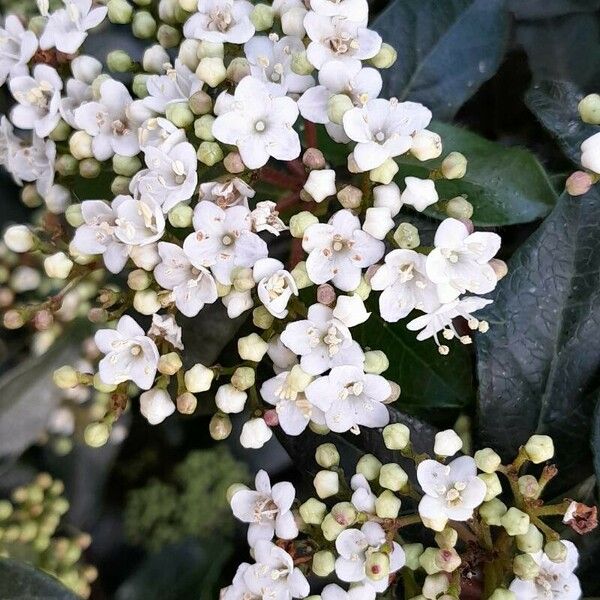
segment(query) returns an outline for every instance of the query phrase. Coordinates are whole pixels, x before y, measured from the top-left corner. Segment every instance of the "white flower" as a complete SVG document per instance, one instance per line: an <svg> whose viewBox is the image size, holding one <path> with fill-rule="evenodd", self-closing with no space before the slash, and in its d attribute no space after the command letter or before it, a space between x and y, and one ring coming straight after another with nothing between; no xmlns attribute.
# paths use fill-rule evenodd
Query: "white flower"
<svg viewBox="0 0 600 600"><path fill-rule="evenodd" d="M348 95L355 106L360 107L370 100L378 97L382 87L382 79L380 74L376 69L369 67L362 68L360 61L349 61L331 60L324 64L318 75L319 85L310 88L298 99L298 107L303 117L315 123L324 123L329 134L335 141L345 143L351 141L344 131L343 126L329 121L328 112L328 100L335 95L344 94Z"/></svg>
<svg viewBox="0 0 600 600"><path fill-rule="evenodd" d="M74 77L67 80L66 85L66 93L61 100L60 105L60 112L62 117L71 127L76 128L75 118L74 114L75 110L85 103L93 100L93 93L91 83L102 71L102 64L97 59L87 56L79 56L72 61L71 67Z"/></svg>
<svg viewBox="0 0 600 600"><path fill-rule="evenodd" d="M106 355L99 363L99 376L103 383L110 385L115 385L130 380L142 389L147 390L151 388L156 374L159 357L159 353L154 341L145 335L143 330L131 317L124 315L119 319L116 330L110 329L102 329L95 333L94 341L100 352Z"/></svg>
<svg viewBox="0 0 600 600"><path fill-rule="evenodd" d="M230 319L234 319L239 316L244 312L252 308L254 304L251 293L250 291L240 292L233 290L231 292L222 298L223 305L227 308L227 314Z"/></svg>
<svg viewBox="0 0 600 600"><path fill-rule="evenodd" d="M246 0L198 0L198 12L193 14L185 23L183 29L185 37L212 42L226 42L234 44L241 44L248 41L255 34L255 29L250 20L250 15L253 9L252 4Z"/></svg>
<svg viewBox="0 0 600 600"><path fill-rule="evenodd" d="M116 153L125 156L135 156L140 150L137 132L139 124L133 117L130 110L132 99L125 85L109 78L100 85L100 100L87 102L75 110L75 121L78 127L93 137L92 148L94 156L99 160L106 160Z"/></svg>
<svg viewBox="0 0 600 600"><path fill-rule="evenodd" d="M287 435L296 436L303 432L311 420L319 424L325 424L324 415L320 409L310 403L303 392L296 390L293 376L290 372L285 371L264 382L260 389L261 397L268 403L275 406L281 428Z"/></svg>
<svg viewBox="0 0 600 600"><path fill-rule="evenodd" d="M199 199L215 203L221 208L224 209L240 205L248 208L248 199L254 198L255 192L248 184L238 177L233 177L225 181L214 181L202 183L200 185Z"/></svg>
<svg viewBox="0 0 600 600"><path fill-rule="evenodd" d="M448 457L452 456L461 450L463 445L463 441L454 430L450 429L435 433L434 452L437 456L443 456Z"/></svg>
<svg viewBox="0 0 600 600"><path fill-rule="evenodd" d="M107 7L103 6L92 8L92 0L63 0L64 8L59 9L51 14L40 38L40 47L44 50L55 48L59 51L68 54L75 54L87 37L87 31L99 25L107 15Z"/></svg>
<svg viewBox="0 0 600 600"><path fill-rule="evenodd" d="M431 112L421 104L412 102L399 102L395 99L390 100L382 99L374 99L369 101L361 108L353 108L345 113L343 119L343 127L346 134L349 138L357 143L354 149L354 159L359 169L366 171L379 167L389 158L393 158L407 152L412 144L412 135L416 132L427 127L432 117Z"/></svg>
<svg viewBox="0 0 600 600"><path fill-rule="evenodd" d="M282 343L296 354L301 356L300 365L305 372L314 375L320 374L333 367L341 365L351 365L362 367L364 355L360 347L351 337L350 331L342 322L334 318L332 309L320 304L313 304L308 311L307 319L290 323L286 327L281 336Z"/></svg>
<svg viewBox="0 0 600 600"><path fill-rule="evenodd" d="M401 195L401 202L413 207L417 211L421 212L431 205L436 203L439 198L433 181L429 179L422 179L415 177L405 177L405 189Z"/></svg>
<svg viewBox="0 0 600 600"><path fill-rule="evenodd" d="M280 335L274 335L269 341L269 346L267 352L268 356L272 360L275 373L280 373L288 370L298 363L297 355L284 345L281 339Z"/></svg>
<svg viewBox="0 0 600 600"><path fill-rule="evenodd" d="M152 338L158 338L163 339L173 345L174 348L183 350L184 347L182 343L182 331L180 326L178 326L173 315L168 314L164 315L155 314L152 315L152 323L150 328L148 331L148 336Z"/></svg>
<svg viewBox="0 0 600 600"><path fill-rule="evenodd" d="M223 284L231 284L231 273L234 267L252 267L259 259L268 256L267 244L251 231L250 211L242 206L236 206L223 210L214 203L202 200L194 209L193 223L196 232L189 235L184 242L184 251L194 266L199 267L209 267L217 280Z"/></svg>
<svg viewBox="0 0 600 600"><path fill-rule="evenodd" d="M307 271L310 278L315 284L320 284L330 281L337 287L344 291L354 291L359 285L363 269L377 262L383 255L385 248L383 243L362 230L359 219L348 210L340 210L331 217L328 224L316 223L308 227L304 234L302 245L304 250L309 253L306 263Z"/></svg>
<svg viewBox="0 0 600 600"><path fill-rule="evenodd" d="M298 75L291 70L292 55L305 51L304 44L299 38L291 36L285 36L279 39L273 39L269 36L255 36L244 45L244 51L250 64L250 74L265 83L270 93L276 96L281 96L290 93L301 93L314 85L314 79L309 75Z"/></svg>
<svg viewBox="0 0 600 600"><path fill-rule="evenodd" d="M383 427L389 423L389 414L384 403L391 395L392 389L388 381L379 375L365 374L361 368L353 366L336 366L331 369L329 375L318 378L307 387L305 391L306 396L311 403L325 412L325 420L328 427L334 432L358 431L358 426L375 427Z"/></svg>
<svg viewBox="0 0 600 600"><path fill-rule="evenodd" d="M33 129L39 137L47 137L60 121L60 93L63 87L62 80L54 68L44 64L37 64L33 70L33 76L23 75L12 77L9 82L10 91L18 104L13 107L10 116L14 125L22 129Z"/></svg>
<svg viewBox="0 0 600 600"><path fill-rule="evenodd" d="M240 436L240 443L245 448L258 449L264 446L265 443L271 439L272 435L272 430L268 427L263 418L254 418L244 423Z"/></svg>
<svg viewBox="0 0 600 600"><path fill-rule="evenodd" d="M581 163L583 167L592 171L595 173L600 173L600 131L585 140L581 145Z"/></svg>
<svg viewBox="0 0 600 600"><path fill-rule="evenodd" d="M363 474L358 473L351 477L350 485L353 491L351 502L357 510L371 514L375 514L375 505L377 497L372 491L369 483Z"/></svg>
<svg viewBox="0 0 600 600"><path fill-rule="evenodd" d="M465 224L456 219L448 218L440 224L435 234L434 243L435 247L428 256L426 262L427 276L435 283L439 284L438 291L441 301L448 302L454 300L462 293L468 291L478 294L484 294L494 289L497 283L497 278L493 269L488 262L493 258L500 248L501 238L497 234L489 232L480 232L470 233Z"/></svg>
<svg viewBox="0 0 600 600"><path fill-rule="evenodd" d="M157 425L163 421L175 411L175 406L169 394L166 390L158 388L154 388L145 392L140 395L140 412L148 421L152 425Z"/></svg>
<svg viewBox="0 0 600 600"><path fill-rule="evenodd" d="M367 18L369 9L367 0L310 0L310 5L313 11L321 15L330 16L342 16L354 21L362 21Z"/></svg>
<svg viewBox="0 0 600 600"><path fill-rule="evenodd" d="M347 591L346 591L336 584L330 584L324 587L321 593L321 600L375 600L377 592L375 590L368 582L363 585L361 584L352 587Z"/></svg>
<svg viewBox="0 0 600 600"><path fill-rule="evenodd" d="M233 585L225 591L224 600L289 600L293 598L306 598L310 592L310 587L305 577L300 570L294 566L294 561L290 555L270 541L259 540L254 548L255 564L243 563L238 569L233 581Z"/></svg>
<svg viewBox="0 0 600 600"><path fill-rule="evenodd" d="M202 89L203 82L185 65L177 59L174 68L170 67L164 75L151 75L146 82L148 94L143 100L145 106L158 113L164 114L167 108L170 104L187 102L193 94Z"/></svg>
<svg viewBox="0 0 600 600"><path fill-rule="evenodd" d="M395 226L389 207L383 206L381 207L371 207L367 208L363 226L363 230L372 235L375 239L384 240L387 235Z"/></svg>
<svg viewBox="0 0 600 600"><path fill-rule="evenodd" d="M333 310L333 316L340 321L347 327L353 327L366 321L369 317L371 313L366 310L363 300L357 295L346 296L345 294L337 297L335 308Z"/></svg>
<svg viewBox="0 0 600 600"><path fill-rule="evenodd" d="M288 315L287 305L292 295L298 295L298 290L295 281L289 272L283 268L284 266L281 262L275 259L266 257L257 261L253 269L253 276L257 286L258 297L270 313L277 318L283 319Z"/></svg>
<svg viewBox="0 0 600 600"><path fill-rule="evenodd" d="M380 50L382 42L380 35L366 27L366 18L356 21L337 16L332 17L320 15L310 10L304 20L304 26L311 41L307 49L307 58L317 69L321 69L328 60L360 61L374 57Z"/></svg>
<svg viewBox="0 0 600 600"><path fill-rule="evenodd" d="M370 283L373 290L383 290L379 300L380 316L388 322L395 322L405 317L414 309L430 312L438 308L439 304L435 285L427 277L425 266L426 260L425 256L412 250L402 249L395 249L385 256L385 264L380 267L371 278Z"/></svg>
<svg viewBox="0 0 600 600"><path fill-rule="evenodd" d="M335 183L335 179L336 175L334 169L315 169L310 172L303 188L312 198L315 202L319 203L323 201L328 197L335 195L337 190Z"/></svg>
<svg viewBox="0 0 600 600"><path fill-rule="evenodd" d="M172 296L177 307L185 316L192 317L198 314L205 304L210 304L216 301L218 296L214 278L206 268L193 266L183 250L175 244L160 241L157 248L162 261L154 268L154 275L158 284L165 289L172 290Z"/></svg>
<svg viewBox="0 0 600 600"><path fill-rule="evenodd" d="M465 521L473 517L473 512L484 500L486 493L485 483L477 477L477 469L474 459L468 456L462 456L445 465L434 460L425 460L418 465L417 472L417 479L425 495L421 499L418 509L422 519L440 523L444 520Z"/></svg>
<svg viewBox="0 0 600 600"><path fill-rule="evenodd" d="M368 522L359 529L352 528L342 531L336 540L336 549L339 555L335 564L335 571L340 580L350 582L362 582L367 583L377 592L382 592L386 590L389 584L387 577L376 582L367 578L366 569L367 553L378 550L387 543L385 530L378 523ZM405 553L398 543L392 541L392 551L389 556L389 570L392 574L403 567L405 562Z"/></svg>
<svg viewBox="0 0 600 600"><path fill-rule="evenodd" d="M165 214L179 203L188 201L192 197L198 181L196 152L192 144L185 142L181 142L170 148L148 146L144 149L145 159L148 168L137 173L132 180L130 189L144 198L150 198L161 207Z"/></svg>
<svg viewBox="0 0 600 600"><path fill-rule="evenodd" d="M248 542L251 547L255 547L257 540L265 540L270 541L275 534L279 538L289 540L296 538L298 534L298 529L291 508L295 498L295 488L290 482L281 482L271 486L269 476L263 469L256 474L255 483L256 490L241 490L235 493L231 499L231 505L234 516L243 522L250 524L248 528Z"/></svg>
<svg viewBox="0 0 600 600"><path fill-rule="evenodd" d="M375 186L373 189L373 206L377 208L381 208L385 207L389 209L392 218L396 216L400 211L402 204L401 196L399 188L397 184L393 182L389 184Z"/></svg>
<svg viewBox="0 0 600 600"><path fill-rule="evenodd" d="M138 200L126 195L119 195L112 202L111 206L115 215L115 221L114 234L117 239L128 246L143 246L153 243L161 238L165 227L165 220L159 206L152 199Z"/></svg>
<svg viewBox="0 0 600 600"><path fill-rule="evenodd" d="M560 540L567 547L567 556L564 562L560 563L553 562L541 551L530 554L540 568L540 574L533 580L523 580L515 577L508 589L515 594L517 600L533 600L537 599L550 600L578 600L582 595L580 583L574 572L578 562L578 551L574 544L567 540Z"/></svg>
<svg viewBox="0 0 600 600"><path fill-rule="evenodd" d="M37 39L35 33L24 28L19 18L15 15L7 15L5 20L4 27L0 27L0 40L2 51L0 55L0 85L3 85L9 77L24 75L28 74L27 64L36 52L38 45Z"/></svg>
<svg viewBox="0 0 600 600"><path fill-rule="evenodd" d="M256 169L265 165L270 157L287 161L294 160L300 155L301 149L298 135L293 128L298 116L298 108L295 101L287 97L273 97L264 83L258 79L248 75L237 85L232 102L221 102L227 106L219 115L213 124L213 135L219 141L237 146L243 161L248 168Z"/></svg>
<svg viewBox="0 0 600 600"><path fill-rule="evenodd" d="M282 232L288 228L283 221L279 218L279 214L276 208L276 203L272 201L262 201L257 203L255 208L251 211L251 219L254 232L266 231L277 236Z"/></svg>
<svg viewBox="0 0 600 600"><path fill-rule="evenodd" d="M155 147L167 152L178 144L186 141L185 131L178 128L170 121L162 117L153 117L145 120L138 129L138 139L140 147L144 152L149 147Z"/></svg>
<svg viewBox="0 0 600 600"><path fill-rule="evenodd" d="M414 331L422 330L417 336L417 340L422 341L433 336L438 346L439 344L437 333L448 328L449 334L451 333L457 337L460 337L453 328L452 323L453 319L460 316L467 320L473 319L471 314L491 303L492 300L475 296L465 297L465 298L441 305L433 311L414 319L407 324L407 329Z"/></svg>

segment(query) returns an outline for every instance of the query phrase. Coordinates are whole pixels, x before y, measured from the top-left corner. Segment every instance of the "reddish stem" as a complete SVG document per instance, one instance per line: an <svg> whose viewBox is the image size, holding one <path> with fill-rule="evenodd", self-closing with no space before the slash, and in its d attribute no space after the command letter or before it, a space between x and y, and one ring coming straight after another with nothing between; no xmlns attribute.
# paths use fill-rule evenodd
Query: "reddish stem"
<svg viewBox="0 0 600 600"><path fill-rule="evenodd" d="M314 123L305 119L304 124L304 134L305 144L307 148L313 147L317 147L317 131L315 123Z"/></svg>
<svg viewBox="0 0 600 600"><path fill-rule="evenodd" d="M296 176L268 167L262 167L260 174L259 179L267 183L277 186L281 188L294 190L299 189L303 186L304 180Z"/></svg>

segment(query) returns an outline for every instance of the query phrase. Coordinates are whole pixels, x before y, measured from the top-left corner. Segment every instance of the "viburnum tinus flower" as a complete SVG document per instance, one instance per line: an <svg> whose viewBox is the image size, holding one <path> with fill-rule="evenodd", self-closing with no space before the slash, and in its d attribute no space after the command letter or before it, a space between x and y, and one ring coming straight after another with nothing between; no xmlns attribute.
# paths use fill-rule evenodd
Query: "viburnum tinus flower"
<svg viewBox="0 0 600 600"><path fill-rule="evenodd" d="M188 101L194 93L202 89L203 82L187 66L177 59L173 67L169 67L164 75L151 75L148 79L146 83L148 94L143 100L144 105L157 113L164 114L169 105Z"/></svg>
<svg viewBox="0 0 600 600"><path fill-rule="evenodd" d="M287 306L290 299L293 295L298 296L298 291L297 286L293 278L289 272L283 268L285 266L280 261L270 258L263 258L256 262L253 269L253 277L257 284L257 291L259 299L271 314L277 318L285 318L288 313Z"/></svg>
<svg viewBox="0 0 600 600"><path fill-rule="evenodd" d="M198 0L198 12L194 13L186 22L184 26L184 35L188 38L209 41L207 42L241 44L249 40L255 34L255 29L250 19L250 14L252 10L252 4L246 0Z"/></svg>
<svg viewBox="0 0 600 600"><path fill-rule="evenodd" d="M375 600L377 593L370 585L360 585L352 587L347 591L336 584L330 584L324 587L321 593L321 600Z"/></svg>
<svg viewBox="0 0 600 600"><path fill-rule="evenodd" d="M2 52L0 56L0 85L3 85L9 76L13 77L21 75L26 75L28 71L27 65L37 49L38 43L36 36L33 32L26 29L16 15L6 15L3 27L0 27L0 39L2 39Z"/></svg>

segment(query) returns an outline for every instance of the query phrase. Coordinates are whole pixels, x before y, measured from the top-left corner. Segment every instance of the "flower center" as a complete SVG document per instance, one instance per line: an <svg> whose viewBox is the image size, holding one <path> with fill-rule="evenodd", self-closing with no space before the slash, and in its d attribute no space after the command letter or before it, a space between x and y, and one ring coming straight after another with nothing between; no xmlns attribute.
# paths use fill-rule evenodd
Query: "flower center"
<svg viewBox="0 0 600 600"><path fill-rule="evenodd" d="M377 142L384 142L386 138L385 133L381 131L380 131L375 134L375 138Z"/></svg>
<svg viewBox="0 0 600 600"><path fill-rule="evenodd" d="M338 330L335 325L330 325L327 330L326 334L324 336L322 341L328 348L328 353L330 357L335 356L339 351L344 338L340 335Z"/></svg>
<svg viewBox="0 0 600 600"><path fill-rule="evenodd" d="M260 133L261 132L262 132L266 129L266 125L264 121L262 120L260 120L255 123L255 130Z"/></svg>
<svg viewBox="0 0 600 600"><path fill-rule="evenodd" d="M270 521L276 518L279 511L277 506L270 497L265 497L257 501L254 506L253 516L254 522Z"/></svg>
<svg viewBox="0 0 600 600"><path fill-rule="evenodd" d="M233 19L231 14L229 10L220 9L216 9L209 13L208 28L211 31L218 31L222 33L227 31L233 23Z"/></svg>

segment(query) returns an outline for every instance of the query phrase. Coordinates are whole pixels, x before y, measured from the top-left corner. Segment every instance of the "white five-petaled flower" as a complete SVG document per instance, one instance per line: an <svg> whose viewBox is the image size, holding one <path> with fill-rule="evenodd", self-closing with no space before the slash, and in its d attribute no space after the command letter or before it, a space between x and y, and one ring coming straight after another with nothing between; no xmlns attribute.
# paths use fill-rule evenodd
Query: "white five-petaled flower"
<svg viewBox="0 0 600 600"><path fill-rule="evenodd" d="M337 584L330 584L324 587L321 594L321 600L375 600L377 592L375 590L369 583L352 586L347 592Z"/></svg>
<svg viewBox="0 0 600 600"><path fill-rule="evenodd" d="M340 16L345 17L354 21L362 21L367 18L369 9L367 0L310 0L310 6L312 10L321 15L330 16Z"/></svg>
<svg viewBox="0 0 600 600"><path fill-rule="evenodd" d="M269 91L267 85L255 77L247 76L241 80L235 90L234 96L221 96L215 108L219 115L213 124L212 134L219 141L237 146L243 161L248 168L256 169L265 165L270 157L287 161L296 159L301 151L299 136L293 128L299 114L296 102L289 97L274 97Z"/></svg>
<svg viewBox="0 0 600 600"><path fill-rule="evenodd" d="M359 529L352 528L344 530L336 539L336 549L339 555L335 563L335 571L340 580L348 582L359 582L367 584L379 593L387 589L389 582L387 578L376 581L368 578L366 571L367 552L379 549L387 543L385 530L378 523L368 522ZM405 552L397 542L392 542L392 550L389 556L389 572L393 573L403 567L405 562Z"/></svg>
<svg viewBox="0 0 600 600"><path fill-rule="evenodd" d="M188 38L209 41L207 42L242 44L248 41L255 34L255 29L250 19L253 6L248 0L198 0L198 11L188 18L184 25L184 35Z"/></svg>
<svg viewBox="0 0 600 600"><path fill-rule="evenodd" d="M281 335L281 342L296 354L301 356L300 363L303 370L312 375L318 375L333 367L343 365L353 365L357 367L362 367L364 360L364 355L358 343L353 341L349 329L340 321L333 317L332 309L321 304L314 304L308 310L307 319L289 323Z"/></svg>
<svg viewBox="0 0 600 600"><path fill-rule="evenodd" d="M150 328L148 331L148 336L154 339L157 338L163 339L174 346L174 348L182 350L184 349L182 341L182 331L180 326L176 322L174 316L170 314L162 315L156 313L152 315L152 323Z"/></svg>
<svg viewBox="0 0 600 600"><path fill-rule="evenodd" d="M309 401L324 412L326 424L332 431L339 432L351 431L358 432L359 426L372 427L383 427L389 423L389 414L384 402L390 398L392 391L390 383L380 375L365 374L361 368L354 366L336 366L331 369L330 373L315 380L306 388L305 393Z"/></svg>
<svg viewBox="0 0 600 600"><path fill-rule="evenodd" d="M202 183L200 185L199 199L215 203L222 209L224 209L239 205L248 208L248 199L254 198L255 192L248 184L238 177L233 177L224 181L214 181Z"/></svg>
<svg viewBox="0 0 600 600"><path fill-rule="evenodd" d="M127 246L145 246L157 241L161 238L165 227L165 219L159 205L150 198L142 199L135 199L131 196L119 195L112 202L111 206L115 215L115 221L114 234L117 239Z"/></svg>
<svg viewBox="0 0 600 600"><path fill-rule="evenodd" d="M353 291L359 286L363 269L377 262L383 255L385 248L383 242L374 238L369 234L361 230L360 220L348 210L344 208L333 215L327 224L317 223L309 226L304 233L302 244L304 250L309 253L306 263L309 278L316 284L320 284L330 281L337 287L344 291Z"/></svg>
<svg viewBox="0 0 600 600"><path fill-rule="evenodd" d="M33 70L33 76L23 75L12 77L9 82L10 90L17 103L11 111L10 117L14 125L22 129L33 129L39 137L47 137L60 121L60 95L63 85L62 80L54 68L44 64L37 64Z"/></svg>
<svg viewBox="0 0 600 600"><path fill-rule="evenodd" d="M427 257L426 265L427 275L434 283L438 284L438 292L441 301L446 302L454 300L462 293L467 291L479 294L484 294L493 290L498 282L494 270L488 262L493 258L500 248L501 238L497 234L489 232L480 232L470 233L465 224L455 218L447 218L440 224L435 234L434 243L435 247Z"/></svg>
<svg viewBox="0 0 600 600"><path fill-rule="evenodd" d="M261 238L251 231L250 211L243 206L236 206L224 210L212 202L202 201L194 208L193 224L196 231L188 235L184 242L184 251L194 266L199 267L209 267L217 280L221 283L227 285L231 284L231 273L234 267L251 267L261 258L265 258L268 254L266 243Z"/></svg>
<svg viewBox="0 0 600 600"><path fill-rule="evenodd" d="M99 363L99 374L101 381L108 385L115 385L130 380L142 389L147 390L151 388L156 374L159 357L159 353L155 342L145 335L143 330L129 315L124 315L119 319L116 330L110 329L102 329L97 332L94 339L99 351L106 355Z"/></svg>
<svg viewBox="0 0 600 600"><path fill-rule="evenodd" d="M418 509L420 515L426 525L438 530L443 529L447 520L460 521L465 521L473 517L473 512L484 500L486 493L485 483L477 477L477 469L474 459L468 456L462 456L445 465L434 460L425 460L418 465L417 472L417 479L425 495L421 499Z"/></svg>
<svg viewBox="0 0 600 600"><path fill-rule="evenodd" d="M102 72L102 63L93 57L87 56L79 56L72 61L71 66L73 77L66 80L66 93L62 98L60 104L60 112L62 117L71 127L76 128L74 112L78 108L83 104L93 99L93 93L91 83Z"/></svg>
<svg viewBox="0 0 600 600"><path fill-rule="evenodd" d="M257 473L255 480L255 490L244 489L235 493L231 499L231 505L234 516L243 522L249 523L248 532L248 543L253 548L259 540L272 540L274 535L282 539L291 540L298 536L298 529L291 508L295 498L295 488L290 482L282 482L271 485L268 474L263 469Z"/></svg>
<svg viewBox="0 0 600 600"><path fill-rule="evenodd" d="M148 77L147 84L148 95L143 100L144 105L150 109L158 113L164 114L166 109L170 104L187 102L193 94L202 89L203 82L187 66L178 59L175 62L174 67L169 67L164 75L152 75Z"/></svg>
<svg viewBox="0 0 600 600"><path fill-rule="evenodd" d="M253 276L257 286L258 297L269 312L279 319L285 318L288 314L287 305L292 295L298 295L298 291L296 283L290 273L284 269L284 264L273 258L266 257L259 260L255 263L253 270Z"/></svg>
<svg viewBox="0 0 600 600"><path fill-rule="evenodd" d="M85 130L92 138L92 150L95 157L99 160L106 160L116 153L125 156L135 156L140 150L137 132L140 123L131 115L132 98L125 85L112 79L108 79L101 84L99 100L87 102L75 110L75 122L79 128Z"/></svg>
<svg viewBox="0 0 600 600"><path fill-rule="evenodd" d="M24 75L28 74L27 64L36 52L38 46L38 42L35 33L24 28L19 18L15 15L8 15L5 20L4 27L0 27L0 85L3 85L9 77Z"/></svg>
<svg viewBox="0 0 600 600"><path fill-rule="evenodd" d="M381 49L382 39L378 33L366 27L366 18L357 21L341 16L325 16L309 10L304 20L304 26L311 41L307 49L307 58L317 69L321 69L326 62L330 60L359 61L374 57Z"/></svg>
<svg viewBox="0 0 600 600"><path fill-rule="evenodd" d="M150 117L143 122L138 129L138 139L141 150L145 151L149 147L155 147L167 152L176 145L186 141L186 136L184 130L178 128L170 121L162 117Z"/></svg>
<svg viewBox="0 0 600 600"><path fill-rule="evenodd" d="M284 231L288 228L279 216L279 212L276 210L277 206L275 202L271 201L260 201L252 211L251 216L252 225L255 232L267 231L272 234L278 236L280 232Z"/></svg>
<svg viewBox="0 0 600 600"><path fill-rule="evenodd" d="M351 498L351 502L356 509L362 512L373 514L375 514L377 496L372 491L369 483L363 474L358 473L352 476L350 483L353 493Z"/></svg>
<svg viewBox="0 0 600 600"><path fill-rule="evenodd" d="M101 23L107 15L108 8L102 5L92 9L92 0L63 0L64 8L59 9L49 15L48 21L40 38L40 47L44 50L55 48L59 51L68 54L75 54L87 37L88 31Z"/></svg>
<svg viewBox="0 0 600 600"><path fill-rule="evenodd" d="M343 117L343 127L346 134L349 138L357 143L354 149L354 159L359 169L366 171L379 167L389 158L393 158L407 152L412 146L412 134L427 127L432 117L431 112L421 104L412 102L399 102L395 99L374 99L369 101L362 107L356 107L346 112Z"/></svg>
<svg viewBox="0 0 600 600"><path fill-rule="evenodd" d="M416 309L426 312L434 311L439 305L436 288L427 276L425 266L426 259L424 255L408 249L395 249L385 256L385 264L381 266L371 278L370 283L373 290L383 290L379 300L380 316L388 322L395 322L407 316L412 310Z"/></svg>
<svg viewBox="0 0 600 600"><path fill-rule="evenodd" d="M131 181L130 189L134 192L134 195L139 195L144 199L150 198L157 204L161 206L164 213L168 212L179 203L190 200L195 190L198 180L196 151L190 142L181 142L170 148L165 148L150 146L146 147L144 151L147 169L138 172Z"/></svg>
<svg viewBox="0 0 600 600"><path fill-rule="evenodd" d="M332 60L324 64L318 75L319 85L306 90L297 102L301 115L312 122L325 124L328 133L335 141L345 143L350 141L344 130L342 125L330 122L328 114L328 103L331 97L338 94L346 94L356 107L361 107L370 100L378 97L382 87L382 79L380 74L376 69L369 67L363 68L359 61L346 61Z"/></svg>
<svg viewBox="0 0 600 600"><path fill-rule="evenodd" d="M255 36L244 45L244 51L250 64L250 72L252 76L265 82L266 86L273 95L278 96L290 93L301 93L315 84L312 75L298 75L291 70L292 55L304 51L304 44L299 38L291 36L285 36L279 39L273 39L269 36Z"/></svg>
<svg viewBox="0 0 600 600"><path fill-rule="evenodd" d="M158 251L162 261L153 269L156 282L164 288L172 291L172 296L176 306L185 316L192 317L198 314L205 304L214 303L218 297L216 283L213 277L207 269L202 267L194 267L189 260L182 248L174 244L166 242L158 242Z"/></svg>
<svg viewBox="0 0 600 600"><path fill-rule="evenodd" d="M516 577L509 586L509 590L515 594L517 600L578 600L582 596L579 580L574 573L578 562L578 551L574 544L567 540L560 540L567 548L567 558L562 562L553 562L541 551L530 554L541 570L533 580L525 580Z"/></svg>

